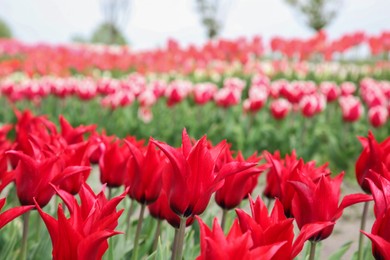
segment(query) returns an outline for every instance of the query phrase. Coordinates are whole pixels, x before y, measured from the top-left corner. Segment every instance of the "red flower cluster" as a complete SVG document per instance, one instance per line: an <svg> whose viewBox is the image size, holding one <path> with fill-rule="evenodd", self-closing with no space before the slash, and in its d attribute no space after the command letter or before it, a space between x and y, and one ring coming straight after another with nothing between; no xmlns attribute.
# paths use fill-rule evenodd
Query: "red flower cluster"
<svg viewBox="0 0 390 260"><path fill-rule="evenodd" d="M108 247L107 238L121 233L114 230L118 223L118 219L124 210L116 211L116 208L120 201L125 198L125 193L108 201L104 194L104 190L97 195L95 195L91 188L87 184L83 184L79 192L81 203L79 205L77 201L70 193L56 189L57 194L63 199L70 213L70 217L67 218L61 205L58 206L58 218L57 220L43 211L37 202L35 204L49 232L53 246L53 250L52 254L54 259L101 259Z"/></svg>

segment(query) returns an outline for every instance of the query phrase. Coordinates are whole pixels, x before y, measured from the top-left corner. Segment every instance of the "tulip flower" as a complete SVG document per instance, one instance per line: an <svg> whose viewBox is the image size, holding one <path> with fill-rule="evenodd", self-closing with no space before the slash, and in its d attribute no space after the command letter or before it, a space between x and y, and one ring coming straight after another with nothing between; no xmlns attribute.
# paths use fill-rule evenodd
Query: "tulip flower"
<svg viewBox="0 0 390 260"><path fill-rule="evenodd" d="M372 171L379 174L390 180L390 175L387 170L390 169L390 158L389 154L390 150L390 138L388 138L381 143L378 143L375 138L370 130L367 138L360 137L359 139L363 147L363 150L356 162L355 169L357 182L366 193L370 193L370 188L366 180L371 179Z"/></svg>
<svg viewBox="0 0 390 260"><path fill-rule="evenodd" d="M341 95L343 96L347 96L351 95L356 91L356 87L354 83L350 82L344 82L340 85L341 91Z"/></svg>
<svg viewBox="0 0 390 260"><path fill-rule="evenodd" d="M339 98L339 103L340 107L341 107L343 120L347 122L354 122L360 119L360 118L363 113L363 107L360 100L357 97L353 96L343 96Z"/></svg>
<svg viewBox="0 0 390 260"><path fill-rule="evenodd" d="M101 135L98 135L96 132L91 135L89 139L90 146L88 150L88 155L89 159L92 164L98 164L100 159L104 153L109 143L110 143L116 138L113 136L107 136L105 132L103 131Z"/></svg>
<svg viewBox="0 0 390 260"><path fill-rule="evenodd" d="M267 183L263 194L270 199L278 198L282 202L286 216L292 216L291 212L292 206L292 201L295 191L292 186L288 185L288 182L294 180L300 180L304 176L311 179L316 183L322 175L328 175L331 173L327 167L327 164L317 167L314 161L304 163L303 159L298 159L294 150L291 155L286 155L285 159L281 159L279 153L277 152L273 155L266 153L266 159L271 166L269 171L267 174Z"/></svg>
<svg viewBox="0 0 390 260"><path fill-rule="evenodd" d="M162 150L168 158L172 166L172 171L170 175L171 188L168 195L169 203L172 210L181 217L181 222L179 230L179 251L174 254L177 259L181 259L182 242L184 238L185 231L184 226L188 217L200 214L205 210L209 202L211 195L223 185L224 179L228 176L254 166L254 164L248 163L236 163L234 162L226 164L217 172L214 171L216 162L207 146L207 141L205 136L199 140L192 146L190 139L184 128L182 135L182 148L176 149L164 143L153 140L151 141Z"/></svg>
<svg viewBox="0 0 390 260"><path fill-rule="evenodd" d="M1 213L0 214L0 230L8 223L10 222L17 217L34 208L36 206L32 205L28 205L30 206L25 206L15 207L7 210ZM1 210L5 204L6 200L6 198L2 198L1 200L0 198L0 212Z"/></svg>
<svg viewBox="0 0 390 260"><path fill-rule="evenodd" d="M220 227L216 218L214 220L212 230L209 229L199 217L196 217L200 226L201 240L201 250L200 255L195 259L200 260L209 260L214 259L218 260L227 259L272 259L286 242L275 243L271 245L261 246L253 249L253 243L249 232L242 233L240 229L237 221L234 222L227 236L225 237L224 233L221 227Z"/></svg>
<svg viewBox="0 0 390 260"><path fill-rule="evenodd" d="M144 152L128 141L125 140L126 143L132 155L133 155L130 160L128 173L132 176L128 176L129 182L129 196L134 199L143 204L149 204L153 202L158 198L160 191L162 187L162 173L163 167L160 165L163 163L163 159L155 148L155 146L151 141Z"/></svg>
<svg viewBox="0 0 390 260"><path fill-rule="evenodd" d="M335 82L322 82L319 87L321 92L322 93L326 96L327 102L332 102L336 100L340 94L340 90Z"/></svg>
<svg viewBox="0 0 390 260"><path fill-rule="evenodd" d="M360 202L364 202L372 200L372 196L361 194L353 194L345 196L339 205L340 191L340 186L343 180L344 172L332 179L323 175L317 183L313 182L310 178L305 178L304 181L290 181L291 185L295 188L295 193L292 202L292 212L299 228L302 229L304 225L319 222L332 222L333 224L321 230L311 237L310 240L315 242L328 238L332 232L335 222L340 218L344 209L349 206Z"/></svg>
<svg viewBox="0 0 390 260"><path fill-rule="evenodd" d="M125 196L125 193L108 201L102 191L96 196L90 187L85 184L80 190L80 196L81 204L79 205L76 199L70 193L56 189L57 194L63 199L70 213L69 219L67 218L61 204L58 207L58 220L43 211L37 202L35 204L39 213L45 223L50 235L53 247L52 255L54 259L101 259L108 247L107 239L113 236L122 233L114 230L118 223L118 219L124 210L116 211L116 207Z"/></svg>
<svg viewBox="0 0 390 260"><path fill-rule="evenodd" d="M192 90L192 83L187 81L183 81L177 80L170 83L165 90L165 95L168 99L167 102L168 106L173 106L176 104L180 102L190 94Z"/></svg>
<svg viewBox="0 0 390 260"><path fill-rule="evenodd" d="M249 199L252 217L240 209L236 209L238 219L242 233L250 232L253 242L252 249L264 246L271 245L278 243L283 243L272 259L293 259L301 252L304 244L311 236L323 228L326 228L333 223L325 222L306 225L301 231L294 241L294 230L293 219L285 217L283 207L279 200L276 200L274 207L269 216L268 214L268 210L259 196L254 202L251 198Z"/></svg>
<svg viewBox="0 0 390 260"><path fill-rule="evenodd" d="M368 184L372 193L375 204L374 207L374 211L376 218L379 218L386 214L386 210L390 208L390 180L372 171L371 170L371 174L367 181Z"/></svg>
<svg viewBox="0 0 390 260"><path fill-rule="evenodd" d="M131 153L133 156L130 160L128 173L130 173L128 177L129 181L129 196L141 203L141 208L137 226L137 230L135 235L133 251L133 259L137 259L138 241L141 231L144 214L144 212L146 205L156 201L160 193L162 186L162 172L163 168L162 166L163 160L159 155L159 151L155 150L155 145L151 142L149 142L146 153L139 149L128 141L126 141Z"/></svg>
<svg viewBox="0 0 390 260"><path fill-rule="evenodd" d="M224 179L228 176L252 167L256 164L250 163L243 163L231 162L226 164L217 172L214 171L215 165L215 161L211 152L207 147L207 141L205 136L199 140L192 146L190 139L184 128L182 136L182 148L176 149L164 143L152 140L166 155L171 163L173 168L171 175L172 190L170 192L169 196L171 209L181 216L187 217L191 215L199 215L205 210L212 194L223 185ZM217 154L224 148L220 146L217 151L212 151Z"/></svg>
<svg viewBox="0 0 390 260"><path fill-rule="evenodd" d="M374 210L376 218L374 223L370 234L362 230L361 232L371 239L372 243L372 250L373 256L377 259L388 259L390 256L389 252L390 248L390 237L389 233L390 225L390 192L389 194L390 181L383 177L378 174L373 173L373 179L367 179L374 198L375 203Z"/></svg>
<svg viewBox="0 0 390 260"><path fill-rule="evenodd" d="M39 159L34 158L19 151L10 150L5 153L7 154L11 154L20 160L19 161L18 166L12 172L14 176L17 195L21 205L34 205L35 203L33 199L42 207L46 205L54 194L54 190L51 188L50 183L58 185L67 178L75 174L80 174L91 169L89 167L81 166L71 166L64 169L62 167L58 156L54 155L50 157Z"/></svg>
<svg viewBox="0 0 390 260"><path fill-rule="evenodd" d="M386 107L382 106L374 106L376 107L371 107L368 112L368 118L371 125L377 128L380 127L386 123L388 119L388 110Z"/></svg>
<svg viewBox="0 0 390 260"><path fill-rule="evenodd" d="M363 150L356 162L355 168L356 178L358 183L361 187L366 193L371 193L370 186L368 180L373 180L377 179L377 173L385 178L390 180L389 165L390 167L390 157L388 156L390 149L390 138L386 139L382 143L378 143L373 135L370 130L367 138L360 137L359 139L363 147ZM361 225L360 229L364 232L367 214L369 206L367 201L364 206L361 221ZM359 255L361 260L363 249L363 234L361 232L359 242Z"/></svg>
<svg viewBox="0 0 390 260"><path fill-rule="evenodd" d="M89 167L90 165L88 154L88 150L91 145L87 142L82 142L75 144L66 146L63 152L62 159L64 168L72 166L80 166ZM80 174L76 174L65 179L60 183L60 188L74 195L78 193L82 184L87 180L90 174L90 170L86 170Z"/></svg>
<svg viewBox="0 0 390 260"><path fill-rule="evenodd" d="M243 103L243 107L244 111L256 112L260 110L263 107L267 100L268 96L268 89L261 85L260 86L252 85L250 89L249 88L248 98Z"/></svg>
<svg viewBox="0 0 390 260"><path fill-rule="evenodd" d="M8 159L5 153L5 152L11 148L11 142L7 140L6 136L8 133L13 127L12 125L3 125L0 129L0 192L10 183L12 182L13 178L13 174L8 172L7 173L8 165Z"/></svg>
<svg viewBox="0 0 390 260"><path fill-rule="evenodd" d="M81 125L75 128L73 128L69 122L61 115L60 114L59 120L61 127L61 133L62 137L66 140L67 144L72 144L79 143L83 141L83 136L85 133L89 133L95 130L96 126L96 125L85 126Z"/></svg>
<svg viewBox="0 0 390 260"><path fill-rule="evenodd" d="M284 99L278 99L271 102L270 109L272 115L276 120L280 120L284 119L291 110L292 108L292 106L290 102Z"/></svg>
<svg viewBox="0 0 390 260"><path fill-rule="evenodd" d="M215 84L211 83L200 83L195 85L193 91L195 104L202 105L208 102L212 99L218 88Z"/></svg>
<svg viewBox="0 0 390 260"><path fill-rule="evenodd" d="M224 183L222 187L216 191L215 198L216 203L223 209L223 213L221 222L221 226L223 229L225 225L226 215L227 211L233 209L239 205L244 198L248 197L248 195L252 193L253 190L257 184L257 180L261 172L262 172L269 167L266 163L257 167L253 167L230 176L226 177ZM237 162L253 162L257 163L261 158L254 156L248 158L246 161L240 151L236 159ZM232 162L234 160L231 155L227 162ZM227 149L226 150L230 152L231 152Z"/></svg>
<svg viewBox="0 0 390 260"><path fill-rule="evenodd" d="M113 142L108 144L99 161L100 175L100 180L102 184L106 183L109 188L113 188L122 186L125 182L127 171L127 166L129 155L129 151L127 146L121 145L121 140L118 139Z"/></svg>
<svg viewBox="0 0 390 260"><path fill-rule="evenodd" d="M151 215L153 217L160 220L165 220L173 227L178 229L180 225L180 217L170 208L168 200L168 194L171 189L171 180L169 174L172 170L171 165L166 163L163 167L162 180L162 188L158 199L154 202L148 205L148 208ZM189 217L186 222L186 226L190 226L195 218Z"/></svg>

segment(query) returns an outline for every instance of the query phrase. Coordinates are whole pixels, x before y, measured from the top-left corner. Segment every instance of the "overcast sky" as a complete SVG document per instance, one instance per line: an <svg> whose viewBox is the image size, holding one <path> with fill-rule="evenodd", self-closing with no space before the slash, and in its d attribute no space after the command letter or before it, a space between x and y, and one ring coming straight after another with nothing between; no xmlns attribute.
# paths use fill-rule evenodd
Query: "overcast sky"
<svg viewBox="0 0 390 260"><path fill-rule="evenodd" d="M8 23L16 37L28 42L49 42L54 43L69 42L73 35L89 37L91 33L103 19L99 0L0 0L0 17ZM131 12L124 30L124 34L134 48L139 49L151 48L163 45L168 38L174 38L183 44L194 43L198 44L205 41L205 33L200 23L196 11L195 0L131 0ZM247 36L260 35L266 40L275 35L290 37L309 37L311 33L300 20L298 14L293 12L282 0L230 0L225 25L222 31L222 36L228 38L236 38L240 36ZM339 15L329 27L328 31L331 37L337 37L344 33L362 30L370 34L377 34L385 30L390 30L390 0L344 0L340 8Z"/></svg>

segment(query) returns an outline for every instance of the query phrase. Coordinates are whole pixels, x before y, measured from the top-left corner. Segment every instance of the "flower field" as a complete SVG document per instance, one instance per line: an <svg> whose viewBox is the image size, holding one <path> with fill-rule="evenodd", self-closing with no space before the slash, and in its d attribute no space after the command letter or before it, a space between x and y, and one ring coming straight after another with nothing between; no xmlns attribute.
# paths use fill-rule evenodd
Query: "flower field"
<svg viewBox="0 0 390 260"><path fill-rule="evenodd" d="M133 51L128 47L112 46L27 44L13 40L0 40L0 204L0 259L303 259L341 259L346 253L354 259L390 259L390 238L388 234L390 222L390 172L390 121L390 32L373 35L356 32L331 41L323 31L308 39L284 39L276 37L266 44L261 38L211 41L202 46L183 47L171 39L164 48L146 51ZM344 218L343 211L356 203L359 207L359 222L353 231L359 239L338 241L339 247L330 251L321 247L322 242L333 238L336 223ZM342 189L352 185L359 191L349 193ZM355 53L365 48L368 54L358 58ZM365 225L367 218L373 219L373 226Z"/></svg>

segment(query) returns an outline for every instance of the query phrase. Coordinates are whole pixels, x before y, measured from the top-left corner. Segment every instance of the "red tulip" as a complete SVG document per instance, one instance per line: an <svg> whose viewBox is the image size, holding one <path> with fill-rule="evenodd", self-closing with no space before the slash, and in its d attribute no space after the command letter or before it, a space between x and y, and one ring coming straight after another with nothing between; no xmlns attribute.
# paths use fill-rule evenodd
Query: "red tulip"
<svg viewBox="0 0 390 260"><path fill-rule="evenodd" d="M162 187L162 172L165 158L162 158L152 142L149 142L146 152L142 151L145 149L140 149L133 145L132 143L125 140L125 141L129 148L132 155L133 155L128 165L130 174L129 179L129 196L134 199L143 204L149 204L157 200Z"/></svg>
<svg viewBox="0 0 390 260"><path fill-rule="evenodd" d="M12 220L30 210L36 206L31 205L29 206L22 206L9 209L7 211L0 213L0 230L8 223L12 221ZM6 200L6 198L2 198L1 200L0 198L0 212L1 210L5 204Z"/></svg>
<svg viewBox="0 0 390 260"><path fill-rule="evenodd" d="M369 132L367 138L359 138L360 141L363 147L363 150L356 162L355 168L356 178L359 184L366 193L370 193L370 189L366 180L367 179L371 179L372 171L379 174L390 180L390 175L386 169L389 169L390 165L390 138L388 138L379 144L376 140L372 132Z"/></svg>
<svg viewBox="0 0 390 260"><path fill-rule="evenodd" d="M373 126L377 128L380 127L386 123L388 118L388 113L389 115L387 108L383 106L374 106L369 109L368 114L369 121L371 124Z"/></svg>
<svg viewBox="0 0 390 260"><path fill-rule="evenodd" d="M88 151L90 144L86 142L82 142L72 145L68 145L63 151L62 159L64 168L72 166L82 166L89 167L90 165L88 155ZM65 179L60 183L60 188L74 195L78 193L82 184L88 179L91 170L86 170L79 174L76 174Z"/></svg>
<svg viewBox="0 0 390 260"><path fill-rule="evenodd" d="M340 90L336 84L337 83L331 82L322 82L319 87L321 92L322 93L326 96L327 102L331 102L336 100L340 94Z"/></svg>
<svg viewBox="0 0 390 260"><path fill-rule="evenodd" d="M330 172L326 164L319 167L318 168L313 160L305 164L302 158L298 160L294 150L291 155L287 155L283 161L278 152L273 155L266 153L266 157L271 166L267 176L267 184L264 193L269 199L278 198L282 202L286 216L291 216L292 201L295 190L288 182L294 180L301 180L302 176L312 179L316 183L322 175L329 175Z"/></svg>
<svg viewBox="0 0 390 260"><path fill-rule="evenodd" d="M102 191L96 196L88 185L83 185L79 192L80 196L81 204L79 205L76 199L70 194L56 189L57 194L63 199L70 213L69 219L64 215L61 203L58 207L58 218L57 220L43 211L36 201L35 204L39 213L44 221L51 237L53 248L52 255L54 259L101 259L108 247L107 238L121 233L114 230L118 223L118 219L124 210L116 211L116 207L125 196L125 193L108 201Z"/></svg>
<svg viewBox="0 0 390 260"><path fill-rule="evenodd" d="M83 136L85 133L89 133L95 130L96 126L97 125L83 126L81 125L75 128L73 128L69 122L61 115L60 114L59 120L61 127L61 136L66 140L67 144L72 144L79 143L83 141Z"/></svg>
<svg viewBox="0 0 390 260"><path fill-rule="evenodd" d="M168 194L171 188L170 184L169 171L172 171L170 164L166 164L163 170L162 177L162 182L163 186L160 193L158 199L154 202L148 205L148 208L151 216L157 219L163 220L167 220L170 225L175 228L179 228L180 224L180 217L170 208L168 200ZM194 221L194 217L189 217L186 221L186 226L190 226Z"/></svg>
<svg viewBox="0 0 390 260"><path fill-rule="evenodd" d="M253 243L249 232L242 233L240 229L237 221L234 222L229 233L226 237L216 218L214 220L212 230L207 227L199 217L196 217L200 226L201 240L201 250L200 255L195 259L200 260L220 260L229 259L233 260L238 259L273 259L274 256L286 242L285 241L271 245L261 246L253 249Z"/></svg>
<svg viewBox="0 0 390 260"><path fill-rule="evenodd" d="M130 156L129 150L127 146L121 144L121 140L117 139L117 140L111 143L107 144L107 147L99 161L100 175L100 180L102 184L106 183L108 187L113 188L122 186L125 182L127 171L127 167L128 159Z"/></svg>
<svg viewBox="0 0 390 260"><path fill-rule="evenodd" d="M291 103L284 99L278 99L271 102L270 109L272 115L275 119L280 120L285 118L292 108L292 107Z"/></svg>
<svg viewBox="0 0 390 260"><path fill-rule="evenodd" d="M18 166L12 172L13 175L14 173L16 190L19 200L22 205L35 205L33 198L35 198L37 203L42 207L46 205L54 194L54 192L50 184L51 183L58 185L67 178L75 174L80 174L91 169L89 167L79 166L71 166L63 169L58 156L54 155L46 158L38 158L30 156L18 151L11 150L5 153L14 155L19 161Z"/></svg>
<svg viewBox="0 0 390 260"><path fill-rule="evenodd" d="M90 162L93 164L97 164L104 153L109 143L110 143L116 138L113 136L107 136L103 129L102 135L98 135L96 132L92 134L90 138L89 137L90 146L88 150L88 154Z"/></svg>
<svg viewBox="0 0 390 260"><path fill-rule="evenodd" d="M349 96L343 96L339 98L339 103L340 107L341 107L343 120L347 122L354 122L360 119L361 116L363 112L363 107L360 100L356 97L351 95Z"/></svg>
<svg viewBox="0 0 390 260"><path fill-rule="evenodd" d="M257 183L257 180L261 172L268 168L268 165L262 165L258 167L253 167L230 176L226 177L224 183L222 187L216 191L215 198L216 203L222 208L225 209L230 210L238 206L244 198L246 198L253 190ZM240 152L239 152L237 156L237 162L257 162L262 158L252 157L245 160ZM232 157L230 161L235 161Z"/></svg>
<svg viewBox="0 0 390 260"><path fill-rule="evenodd" d="M372 196L361 194L353 194L345 196L339 205L340 190L340 186L342 182L344 174L342 173L333 179L330 178L323 175L317 183L313 182L310 178L301 179L304 181L290 181L291 185L295 188L295 194L292 201L292 212L299 228L302 229L305 225L320 222L331 222L334 223L318 232L309 239L312 241L319 241L327 238L332 233L335 222L341 217L344 208L357 203L372 200Z"/></svg>
<svg viewBox="0 0 390 260"><path fill-rule="evenodd" d="M375 202L374 207L374 211L376 218L379 218L386 214L386 212L390 207L390 180L372 171L370 177L366 180L370 188L371 193L372 191L373 198Z"/></svg>
<svg viewBox="0 0 390 260"><path fill-rule="evenodd" d="M388 259L390 256L389 252L390 248L390 232L389 234L390 226L390 195L389 191L390 185L390 181L383 177L377 174L373 174L374 179L367 179L374 198L375 203L374 210L376 218L371 231L371 234L366 233L368 232L361 231L372 240L372 253L376 259Z"/></svg>
<svg viewBox="0 0 390 260"><path fill-rule="evenodd" d="M182 148L176 149L164 143L152 140L166 155L172 165L173 170L170 175L171 181L171 189L168 195L169 203L172 210L177 214L181 216L187 217L200 214L205 210L209 202L211 195L222 186L225 178L230 175L243 170L253 167L253 164L247 163L237 163L233 162L225 165L217 172L214 171L216 161L208 148L206 137L200 139L192 146L190 139L184 128L182 135ZM223 147L218 148L222 149Z"/></svg>
<svg viewBox="0 0 390 260"><path fill-rule="evenodd" d="M200 83L195 85L193 90L194 96L194 100L198 105L202 105L208 102L212 99L218 88L215 84L211 83Z"/></svg>
<svg viewBox="0 0 390 260"><path fill-rule="evenodd" d="M8 166L8 159L5 153L6 151L10 149L11 145L11 143L6 137L9 131L13 128L12 125L3 125L0 129L0 192L11 182L12 182L13 178L12 174L7 172Z"/></svg>
<svg viewBox="0 0 390 260"><path fill-rule="evenodd" d="M253 242L252 249L268 245L279 243L284 243L276 253L272 259L294 259L301 251L305 242L314 234L323 228L327 227L332 224L328 222L311 224L305 226L301 231L294 241L294 227L292 218L286 218L282 204L277 199L270 215L268 215L268 210L259 196L254 202L250 197L250 204L252 216L249 215L240 209L236 209L236 211L240 225L241 230L243 233L250 232Z"/></svg>

